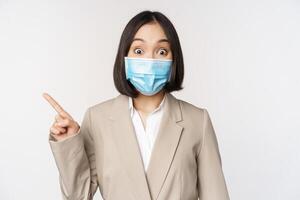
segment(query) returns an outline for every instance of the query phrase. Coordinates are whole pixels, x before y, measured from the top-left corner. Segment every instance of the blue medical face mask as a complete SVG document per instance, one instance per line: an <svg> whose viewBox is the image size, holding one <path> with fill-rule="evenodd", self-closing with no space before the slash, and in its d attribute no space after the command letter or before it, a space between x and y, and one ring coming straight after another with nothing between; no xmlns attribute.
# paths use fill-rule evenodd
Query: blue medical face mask
<svg viewBox="0 0 300 200"><path fill-rule="evenodd" d="M144 58L124 57L125 61L125 67L126 79L130 81L135 88L141 93L145 95L150 96L155 94L159 92L165 85L169 80L170 82L171 72L172 60L166 59L158 59Z"/></svg>

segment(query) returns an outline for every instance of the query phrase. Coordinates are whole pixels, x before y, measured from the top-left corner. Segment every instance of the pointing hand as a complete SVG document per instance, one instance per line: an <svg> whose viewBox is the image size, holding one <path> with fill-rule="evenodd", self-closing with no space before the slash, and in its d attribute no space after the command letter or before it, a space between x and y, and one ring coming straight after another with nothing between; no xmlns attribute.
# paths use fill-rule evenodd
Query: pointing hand
<svg viewBox="0 0 300 200"><path fill-rule="evenodd" d="M52 98L49 94L45 93L43 93L43 97L49 102L52 107L56 110L57 114L55 117L55 121L54 122L50 128L50 132L57 141L59 141L71 136L72 136L78 133L80 128L79 124L72 118L70 114L65 111L58 103L57 101Z"/></svg>

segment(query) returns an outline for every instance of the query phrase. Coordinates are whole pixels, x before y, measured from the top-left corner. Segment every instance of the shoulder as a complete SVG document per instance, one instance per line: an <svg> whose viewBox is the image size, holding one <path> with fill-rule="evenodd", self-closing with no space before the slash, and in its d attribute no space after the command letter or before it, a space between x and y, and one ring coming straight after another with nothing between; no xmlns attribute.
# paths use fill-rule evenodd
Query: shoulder
<svg viewBox="0 0 300 200"><path fill-rule="evenodd" d="M111 111L112 105L116 97L111 97L113 98L109 98L97 103L91 105L87 108L87 112L89 112L93 119L93 117L107 116Z"/></svg>
<svg viewBox="0 0 300 200"><path fill-rule="evenodd" d="M89 109L94 110L92 111L96 111L100 110L99 111L103 110L108 109L110 108L113 102L116 97L112 97L114 98L110 98L97 103L90 106Z"/></svg>
<svg viewBox="0 0 300 200"><path fill-rule="evenodd" d="M180 105L181 109L184 115L185 114L190 116L197 117L195 116L202 117L205 113L206 115L207 109L205 107L201 106L199 106L197 105L182 99L177 99Z"/></svg>
<svg viewBox="0 0 300 200"><path fill-rule="evenodd" d="M184 120L184 123L186 123L186 125L194 126L199 128L199 126L202 127L205 123L209 117L209 113L206 107L192 103L188 101L181 99L177 98L177 100L179 103L181 109L181 113Z"/></svg>

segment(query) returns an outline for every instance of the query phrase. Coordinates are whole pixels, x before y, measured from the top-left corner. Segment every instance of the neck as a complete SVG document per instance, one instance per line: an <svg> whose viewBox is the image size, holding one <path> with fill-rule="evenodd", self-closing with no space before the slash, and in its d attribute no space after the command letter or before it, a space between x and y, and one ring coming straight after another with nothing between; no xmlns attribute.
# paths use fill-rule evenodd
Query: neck
<svg viewBox="0 0 300 200"><path fill-rule="evenodd" d="M166 91L162 90L156 94L151 96L147 96L140 93L139 93L138 97L134 98L133 99L133 104L136 110L140 111L144 113L149 113L156 109L160 104L164 97Z"/></svg>

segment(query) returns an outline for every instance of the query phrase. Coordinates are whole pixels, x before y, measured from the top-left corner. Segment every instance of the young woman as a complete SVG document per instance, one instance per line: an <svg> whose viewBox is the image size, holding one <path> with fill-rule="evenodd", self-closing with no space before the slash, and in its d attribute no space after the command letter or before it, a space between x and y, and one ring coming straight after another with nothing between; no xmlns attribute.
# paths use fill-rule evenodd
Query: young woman
<svg viewBox="0 0 300 200"><path fill-rule="evenodd" d="M50 129L49 142L60 174L59 181L64 199L79 200L92 200L98 186L104 199L111 200L195 200L229 200L227 189L222 169L221 159L216 136L207 110L176 98L170 92L181 90L184 73L183 57L178 36L174 27L167 17L159 12L143 11L132 18L126 26L122 34L114 66L113 76L115 85L120 94L115 97L87 108L81 126L50 96L44 92L45 97L58 113L53 124Z"/></svg>

